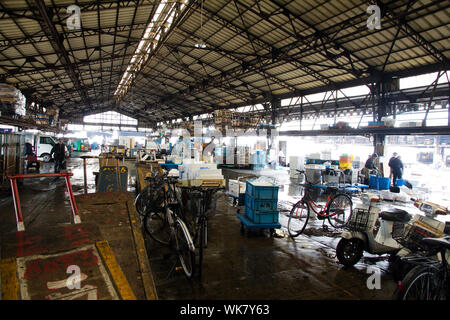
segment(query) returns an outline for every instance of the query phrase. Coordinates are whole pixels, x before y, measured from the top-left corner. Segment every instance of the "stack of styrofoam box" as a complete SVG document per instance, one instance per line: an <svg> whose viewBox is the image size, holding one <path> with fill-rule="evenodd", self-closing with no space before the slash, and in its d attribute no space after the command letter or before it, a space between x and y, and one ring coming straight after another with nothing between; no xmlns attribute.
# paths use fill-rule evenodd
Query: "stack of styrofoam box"
<svg viewBox="0 0 450 320"><path fill-rule="evenodd" d="M229 192L232 196L239 197L241 193L242 194L245 193L246 189L246 182L244 182L236 180L231 180L231 178L228 182Z"/></svg>
<svg viewBox="0 0 450 320"><path fill-rule="evenodd" d="M234 164L241 165L248 165L250 162L250 148L248 147L240 147L237 149L236 158L236 163Z"/></svg>
<svg viewBox="0 0 450 320"><path fill-rule="evenodd" d="M223 180L224 182L224 177L221 169L217 169L217 164L197 162L193 163L188 163L184 162L183 165L179 166L180 176L180 180L184 181L188 180L190 185L194 186L206 180Z"/></svg>
<svg viewBox="0 0 450 320"><path fill-rule="evenodd" d="M291 156L289 159L290 173L290 177L296 179L300 178L299 177L299 172L298 174L297 170L304 170L304 157L300 156Z"/></svg>

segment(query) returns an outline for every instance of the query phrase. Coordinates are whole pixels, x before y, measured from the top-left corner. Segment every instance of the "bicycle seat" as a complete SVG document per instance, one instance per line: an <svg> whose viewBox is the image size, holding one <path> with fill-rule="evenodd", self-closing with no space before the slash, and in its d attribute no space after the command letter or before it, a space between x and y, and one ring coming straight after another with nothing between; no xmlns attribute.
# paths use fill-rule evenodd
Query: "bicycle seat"
<svg viewBox="0 0 450 320"><path fill-rule="evenodd" d="M380 217L384 220L388 221L401 222L405 223L411 220L411 215L406 211L401 209L395 208L394 209L390 209L386 211L384 211L380 213Z"/></svg>
<svg viewBox="0 0 450 320"><path fill-rule="evenodd" d="M431 246L444 248L450 250L450 236L446 236L448 237L438 238L426 238L422 239L422 243L423 242L426 244Z"/></svg>

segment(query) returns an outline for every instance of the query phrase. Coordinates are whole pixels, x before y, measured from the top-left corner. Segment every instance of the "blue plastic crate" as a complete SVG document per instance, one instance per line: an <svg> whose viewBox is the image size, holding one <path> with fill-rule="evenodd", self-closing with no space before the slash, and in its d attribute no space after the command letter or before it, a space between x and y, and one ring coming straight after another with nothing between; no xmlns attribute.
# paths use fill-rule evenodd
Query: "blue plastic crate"
<svg viewBox="0 0 450 320"><path fill-rule="evenodd" d="M278 223L279 219L279 213L278 211L270 212L258 213L246 206L245 207L245 214L248 219L252 222L256 224L263 224Z"/></svg>
<svg viewBox="0 0 450 320"><path fill-rule="evenodd" d="M247 181L246 184L246 194L250 195L253 199L259 200L266 199L272 200L276 200L278 199L278 195L279 187L275 185L271 186L254 186L251 181Z"/></svg>
<svg viewBox="0 0 450 320"><path fill-rule="evenodd" d="M255 199L248 194L245 194L245 205L258 213L265 212L273 212L277 210L277 205L278 201L275 199L276 200L270 199L266 199L258 200L260 199Z"/></svg>

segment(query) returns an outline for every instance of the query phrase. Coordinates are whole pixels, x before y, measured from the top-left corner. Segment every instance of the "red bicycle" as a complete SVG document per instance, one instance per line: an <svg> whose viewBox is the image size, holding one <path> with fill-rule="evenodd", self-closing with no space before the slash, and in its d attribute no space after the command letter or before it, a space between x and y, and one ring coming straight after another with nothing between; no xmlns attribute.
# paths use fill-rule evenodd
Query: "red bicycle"
<svg viewBox="0 0 450 320"><path fill-rule="evenodd" d="M308 181L304 171L296 170L305 176L304 195L292 208L289 215L288 226L288 231L291 237L296 237L304 231L311 214L315 214L319 220L323 220L327 219L334 228L341 228L346 225L352 213L352 201L350 196L343 192L339 191L338 187L325 186L325 193L329 193L327 199L324 205L315 202L312 194L315 186Z"/></svg>

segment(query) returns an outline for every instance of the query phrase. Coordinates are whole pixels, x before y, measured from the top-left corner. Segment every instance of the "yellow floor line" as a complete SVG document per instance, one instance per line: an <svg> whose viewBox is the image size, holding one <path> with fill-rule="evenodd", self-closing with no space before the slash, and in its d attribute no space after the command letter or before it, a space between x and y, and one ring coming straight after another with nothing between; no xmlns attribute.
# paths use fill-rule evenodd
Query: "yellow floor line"
<svg viewBox="0 0 450 320"><path fill-rule="evenodd" d="M18 290L19 284L18 286L17 269L17 264L15 258L7 258L9 259L4 259L0 261L1 283L1 296L2 300L19 300Z"/></svg>
<svg viewBox="0 0 450 320"><path fill-rule="evenodd" d="M136 300L136 297L131 288L122 270L118 264L113 252L109 245L107 241L96 241L96 246L116 286L122 299L125 300Z"/></svg>

